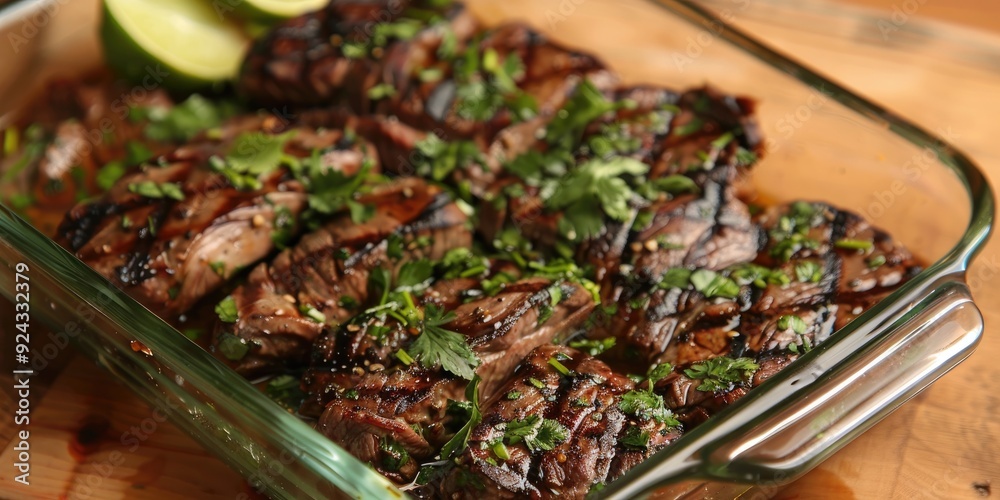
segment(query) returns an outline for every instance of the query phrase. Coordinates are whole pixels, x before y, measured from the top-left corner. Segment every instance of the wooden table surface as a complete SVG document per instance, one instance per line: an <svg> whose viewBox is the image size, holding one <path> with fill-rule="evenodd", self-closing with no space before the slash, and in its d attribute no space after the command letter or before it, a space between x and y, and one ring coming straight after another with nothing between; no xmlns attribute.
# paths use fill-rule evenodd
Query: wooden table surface
<svg viewBox="0 0 1000 500"><path fill-rule="evenodd" d="M724 7L726 2L748 5L734 21L779 49L830 74L849 87L933 130L949 132L951 140L980 164L996 186L1000 178L1000 152L996 138L1000 108L1000 5L994 0L713 0L710 4ZM995 237L969 272L969 281L988 324L984 342L969 360L809 474L777 494L781 498L982 498L1000 485L1000 361L1000 287L991 286L1000 276L1000 242ZM116 383L113 378L81 359L68 359L68 366L34 404L32 416L32 484L27 488L11 481L15 450L8 417L0 425L0 453L0 498L233 498L249 491L243 480ZM796 8L813 10L831 21L804 25L774 13ZM0 414L12 414L9 389L5 389ZM910 48L915 32L923 46L919 57ZM842 17L854 20L854 24L837 23Z"/></svg>

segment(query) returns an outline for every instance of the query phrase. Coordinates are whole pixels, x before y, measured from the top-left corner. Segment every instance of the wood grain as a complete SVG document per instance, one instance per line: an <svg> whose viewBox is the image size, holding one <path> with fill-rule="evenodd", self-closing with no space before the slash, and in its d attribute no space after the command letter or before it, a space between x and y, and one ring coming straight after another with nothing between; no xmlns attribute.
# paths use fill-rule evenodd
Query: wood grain
<svg viewBox="0 0 1000 500"><path fill-rule="evenodd" d="M748 10L734 22L795 58L809 62L846 85L933 130L950 130L953 142L976 159L994 181L1000 180L1000 150L996 146L996 117L1000 115L1000 7L995 0L881 0L804 1L752 0ZM970 284L986 319L987 331L979 350L965 363L799 481L779 492L779 497L789 499L844 498L981 498L990 485L1000 487L1000 397L1000 331L1000 288L991 286L1000 275L1000 244L994 238L969 272ZM105 374L83 360L75 360L35 406L32 429L33 462L32 487L24 488L12 483L9 467L0 468L0 498L87 498L85 487L93 483L89 498L219 498L236 496L247 489L240 478L168 423L158 423L148 440L135 449L122 441L123 432L150 419L153 412ZM864 9L866 32L840 32L834 16L829 23L796 24L775 11ZM899 28L939 34L942 50L918 52L899 40L879 38L878 21L896 22L892 14L901 9L912 9ZM69 450L83 428L96 422L103 430L82 453ZM104 478L101 474L116 451L122 458ZM0 453L0 463L10 464L13 442ZM11 427L7 421L0 423L0 439L10 438ZM629 29L656 29L637 20ZM977 28L976 32L959 29L959 25ZM2 413L11 411L5 397Z"/></svg>

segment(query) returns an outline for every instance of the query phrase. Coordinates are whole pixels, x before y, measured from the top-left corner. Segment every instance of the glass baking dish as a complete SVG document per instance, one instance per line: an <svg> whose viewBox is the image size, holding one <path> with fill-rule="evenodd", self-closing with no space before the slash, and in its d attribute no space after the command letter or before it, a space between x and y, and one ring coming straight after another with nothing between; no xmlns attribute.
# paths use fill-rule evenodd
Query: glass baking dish
<svg viewBox="0 0 1000 500"><path fill-rule="evenodd" d="M919 276L748 395L599 493L608 498L709 496L728 499L751 492L769 495L815 466L970 355L983 335L983 321L965 282L965 269L991 233L994 208L992 191L975 165L949 144L774 51L726 24L751 4L745 0L732 0L713 15L686 0L469 0L470 7L486 21L525 20L562 42L599 54L630 83L652 83L678 88L711 83L727 92L755 97L770 152L753 174L753 183L763 199L780 202L795 198L823 200L860 213L894 235L930 265ZM0 206L0 292L12 297L16 264L24 263L30 271L33 319L75 340L76 345L248 479L252 487L276 498L402 497L404 493L285 410L7 209ZM96 38L98 0L17 2L0 13L0 37L6 40L32 26L37 33L22 46L0 45L5 77L0 79L0 113L11 111L48 77L83 73L102 65Z"/></svg>

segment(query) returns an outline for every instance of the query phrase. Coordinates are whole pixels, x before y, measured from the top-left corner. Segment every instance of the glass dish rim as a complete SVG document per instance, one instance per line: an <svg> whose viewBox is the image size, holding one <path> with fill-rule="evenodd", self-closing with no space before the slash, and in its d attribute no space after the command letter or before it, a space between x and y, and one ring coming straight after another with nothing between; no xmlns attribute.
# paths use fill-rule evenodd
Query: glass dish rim
<svg viewBox="0 0 1000 500"><path fill-rule="evenodd" d="M328 481L347 494L378 497L389 493L396 495L400 491L384 477L370 469L338 446L323 438L307 424L284 410L251 384L127 296L18 217L6 207L2 207L0 218L8 220L22 242L51 250L62 258L47 269L67 272L52 274L63 287L77 294L81 291L81 276L91 280L87 287L118 299L112 306L121 314L140 314L145 322L152 316L156 328L128 332L150 348L163 363L198 391L246 411L254 424L274 434L287 448L295 448L297 457L316 476ZM691 0L644 0L669 14L683 19L696 28L703 27L745 54L813 89L822 90L834 100L918 147L933 149L941 164L951 169L962 183L970 197L971 213L964 235L951 250L905 286L843 329L837 337L846 337L860 325L904 295L944 275L964 273L970 261L983 247L992 229L994 214L994 194L982 172L969 158L945 141L781 54L732 26ZM25 7L30 4L44 4L47 0L20 0L6 7ZM646 461L662 461L669 453L669 448ZM775 384L768 383L753 392L762 394ZM817 354L811 353L797 362L802 366ZM730 415L741 407L738 403L725 412ZM0 15L12 14L15 9L0 9ZM158 382L174 383L157 373ZM627 474L618 482L627 482L631 475ZM341 472L331 477L330 468ZM66 278L71 275L79 278L73 281Z"/></svg>

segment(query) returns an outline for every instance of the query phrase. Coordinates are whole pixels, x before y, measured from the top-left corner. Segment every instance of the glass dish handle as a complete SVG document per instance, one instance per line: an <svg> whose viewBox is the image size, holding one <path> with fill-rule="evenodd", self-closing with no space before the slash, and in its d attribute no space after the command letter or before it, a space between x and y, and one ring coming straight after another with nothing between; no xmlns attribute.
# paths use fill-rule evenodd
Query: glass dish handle
<svg viewBox="0 0 1000 500"><path fill-rule="evenodd" d="M768 490L796 479L868 429L970 355L978 344L983 332L983 319L963 281L945 276L924 298L916 298L903 310L878 311L881 321L860 323L877 323L856 342L832 342L814 350L812 362L796 363L767 382L787 385L784 398L755 397L753 391L739 404L758 408L743 413L757 416L739 421L729 421L704 433L698 427L691 432L699 435L684 446L692 452L675 454L676 459L650 467L637 466L637 480L627 485L610 484L602 496L606 498L632 498L649 495L659 498L669 491L691 491L662 486L678 478L730 481Z"/></svg>

